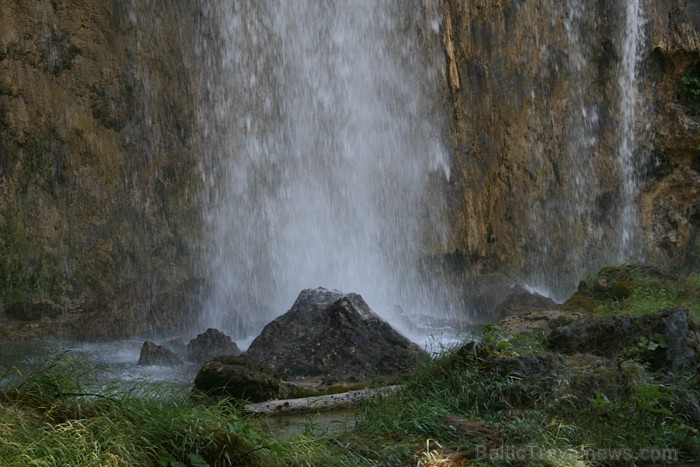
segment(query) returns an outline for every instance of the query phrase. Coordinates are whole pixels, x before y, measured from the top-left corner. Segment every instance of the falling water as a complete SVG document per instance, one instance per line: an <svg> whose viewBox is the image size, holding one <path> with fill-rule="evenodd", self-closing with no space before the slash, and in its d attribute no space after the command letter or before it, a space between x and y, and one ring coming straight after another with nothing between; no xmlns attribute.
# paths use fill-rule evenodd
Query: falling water
<svg viewBox="0 0 700 467"><path fill-rule="evenodd" d="M395 303L410 311L427 313L436 290L427 287L417 270L418 258L441 240L440 208L426 204L425 187L434 177L449 177L448 157L442 142L440 114L434 97L440 54L430 47L438 47L440 15L433 1L399 2L371 0L297 1L276 0L254 1L211 2L208 14L218 27L200 53L208 57L206 88L210 105L202 116L210 143L208 162L203 166L204 181L210 188L207 214L209 230L208 274L214 287L206 321L240 335L253 332L269 319L287 310L301 289L320 286L361 293L373 308L391 320Z"/></svg>
<svg viewBox="0 0 700 467"><path fill-rule="evenodd" d="M644 22L640 0L627 0L626 5L625 26L619 77L621 126L618 153L622 181L621 196L623 201L620 225L620 249L617 261L623 262L632 258L637 259L640 251L636 241L637 232L639 228L637 199L639 182L638 171L639 164L635 159L640 153L637 136L641 110L638 85L639 77L640 50L644 40L643 28Z"/></svg>
<svg viewBox="0 0 700 467"><path fill-rule="evenodd" d="M644 42L642 9L640 0L626 2L626 8L603 20L582 0L569 0L565 3L553 2L547 10L551 16L551 31L537 31L536 43L524 42L523 55L536 54L539 62L556 62L558 78L564 77L567 86L557 102L549 103L546 92L533 87L531 116L533 122L530 147L532 160L548 160L547 151L557 151L553 182L558 191L547 199L536 201L529 213L533 247L529 251L525 280L536 289L561 300L566 298L585 274L602 266L640 257L636 238L638 227L638 205L636 201L640 183L638 175L640 147L639 129L643 114L639 89L639 65ZM566 123L560 140L555 130L559 125L552 115L556 113L556 119L564 118ZM610 51L604 52L596 37L610 37ZM561 50L565 51L565 60L553 58ZM539 86L546 89L549 78L545 76ZM558 102L566 103L563 115ZM606 89L610 96L601 95L601 89ZM609 80L609 85L600 85L601 80Z"/></svg>

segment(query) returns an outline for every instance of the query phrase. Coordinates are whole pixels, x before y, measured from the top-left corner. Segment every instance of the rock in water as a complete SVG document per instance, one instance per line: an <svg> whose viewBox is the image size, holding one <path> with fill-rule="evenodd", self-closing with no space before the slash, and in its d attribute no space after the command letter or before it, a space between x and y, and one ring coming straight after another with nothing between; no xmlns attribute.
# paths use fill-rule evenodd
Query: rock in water
<svg viewBox="0 0 700 467"><path fill-rule="evenodd" d="M154 365L175 366L183 364L183 363L174 352L162 346L153 343L149 341L145 341L141 349L138 365Z"/></svg>
<svg viewBox="0 0 700 467"><path fill-rule="evenodd" d="M417 358L425 353L420 348L400 334L373 312L359 294L346 294L321 288L303 290L289 311L268 324L250 346L245 357L279 374L289 377L314 376L325 376L346 381L376 376L386 376L407 373L415 364Z"/></svg>
<svg viewBox="0 0 700 467"><path fill-rule="evenodd" d="M209 327L204 333L199 334L196 338L191 340L187 346L187 359L193 362L203 362L221 356L226 356L230 355L237 356L242 352L231 338L220 331Z"/></svg>

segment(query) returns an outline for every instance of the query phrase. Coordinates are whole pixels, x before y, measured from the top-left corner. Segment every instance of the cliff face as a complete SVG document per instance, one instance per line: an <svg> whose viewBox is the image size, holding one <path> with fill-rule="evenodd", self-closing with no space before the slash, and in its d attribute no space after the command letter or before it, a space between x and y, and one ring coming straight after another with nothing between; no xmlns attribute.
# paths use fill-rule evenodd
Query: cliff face
<svg viewBox="0 0 700 467"><path fill-rule="evenodd" d="M451 123L449 130L453 151L453 176L450 195L453 234L450 255L459 258L463 269L481 272L498 270L535 284L548 286L556 294L565 295L588 270L625 258L651 261L658 264L679 266L690 256L697 227L697 124L694 115L697 104L682 87L681 76L698 74L698 10L682 1L642 2L646 7L640 20L640 63L628 62L630 44L628 14L616 5L592 0L561 2L470 1L450 0L445 2L444 31L447 62L445 78L450 90ZM631 208L642 213L625 225L625 169L639 190ZM631 121L627 90L636 88L639 92ZM627 169L622 166L620 153L634 142ZM637 74L629 78L630 63L636 66Z"/></svg>
<svg viewBox="0 0 700 467"><path fill-rule="evenodd" d="M197 32L198 3L187 0L168 3L169 8L143 1L35 1L10 0L0 2L0 289L0 302L9 312L14 306L29 313L26 304L42 303L43 315L94 307L126 285L144 295L154 287L179 281L189 275L191 239L196 232L198 212L191 197L197 186L197 140L195 122L197 69L193 44Z"/></svg>
<svg viewBox="0 0 700 467"><path fill-rule="evenodd" d="M649 41L643 71L646 78L644 92L652 110L650 117L650 130L653 134L653 165L649 168L642 198L641 217L646 237L648 259L654 264L700 268L700 126L700 81L696 81L700 75L700 6L699 2L667 1L653 3L649 16L655 18L650 27Z"/></svg>
<svg viewBox="0 0 700 467"><path fill-rule="evenodd" d="M685 0L644 1L643 45L635 79L625 83L626 13L611 2L591 1L444 0L442 29L445 60L444 91L452 165L449 186L435 186L429 196L437 198L447 189L450 222L447 246L436 254L460 275L499 271L564 295L585 272L625 256L625 235L632 237L628 251L633 257L668 266L700 266L700 179L700 6ZM215 103L204 69L214 74L223 70L222 59L203 46L213 33L207 1L176 0L170 1L0 0L0 310L13 317L31 318L102 307L104 315L120 314L128 302L147 311L126 320L137 321L149 313L152 294L197 276L197 258L201 258L202 200L201 171L211 144L203 141L203 102ZM639 190L634 206L639 215L625 226L624 172L619 155L630 135L635 135L631 169ZM641 125L626 127L621 103L630 84L643 96L632 113Z"/></svg>

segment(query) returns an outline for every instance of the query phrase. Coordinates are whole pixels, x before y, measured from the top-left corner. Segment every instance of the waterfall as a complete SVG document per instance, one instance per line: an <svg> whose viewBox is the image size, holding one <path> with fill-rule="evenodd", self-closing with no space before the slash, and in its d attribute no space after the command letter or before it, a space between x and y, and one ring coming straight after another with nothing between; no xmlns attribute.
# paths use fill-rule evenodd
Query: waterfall
<svg viewBox="0 0 700 467"><path fill-rule="evenodd" d="M618 152L622 183L621 196L623 201L620 225L620 248L618 258L620 262L632 259L639 259L640 249L637 243L637 236L639 225L637 214L638 208L637 199L640 180L638 174L639 163L636 158L641 157L638 145L639 123L642 109L640 105L641 98L638 87L639 75L639 66L644 38L643 28L644 22L640 0L630 0L626 2L624 35L623 35L621 59L618 81L620 91L620 103L621 125Z"/></svg>
<svg viewBox="0 0 700 467"><path fill-rule="evenodd" d="M442 141L442 127L436 81L441 68L439 48L441 15L436 2L425 0L408 3L383 0L287 1L283 0L211 2L204 14L217 25L199 48L205 60L205 108L201 115L209 148L202 172L208 191L205 202L208 233L207 271L213 287L206 322L241 336L255 331L271 318L286 311L302 289L320 286L361 293L373 308L391 320L397 304L407 311L427 313L438 290L429 287L417 268L421 255L428 254L443 236L440 206L428 204L425 189L432 179L449 177L448 155Z"/></svg>
<svg viewBox="0 0 700 467"><path fill-rule="evenodd" d="M535 200L528 214L532 240L523 277L533 288L563 301L586 274L605 265L639 258L637 203L640 181L638 175L644 141L641 130L644 114L639 88L639 65L644 44L642 4L639 0L628 1L624 9L610 9L613 14L602 20L602 13L583 0L569 0L564 3L552 2L549 9L551 30L537 32L537 42L523 44L523 55L535 54L537 62L556 63L557 79L563 79L567 86L558 99L550 102L545 91L533 87L530 114L534 123L530 138L531 159L543 165L556 153L553 181L558 191L546 199ZM539 83L546 90L552 77L544 76ZM557 135L560 117L566 122L562 135Z"/></svg>

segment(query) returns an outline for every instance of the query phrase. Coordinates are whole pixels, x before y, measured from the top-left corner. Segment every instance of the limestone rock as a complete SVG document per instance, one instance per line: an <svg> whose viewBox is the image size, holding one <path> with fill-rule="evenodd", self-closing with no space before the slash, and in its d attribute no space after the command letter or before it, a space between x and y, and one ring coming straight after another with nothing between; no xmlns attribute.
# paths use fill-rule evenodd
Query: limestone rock
<svg viewBox="0 0 700 467"><path fill-rule="evenodd" d="M685 308L663 310L637 318L621 315L602 317L590 317L579 320L553 330L548 339L548 346L555 351L565 353L588 353L608 358L635 356L650 364L653 370L662 369L700 371L700 329L697 323Z"/></svg>
<svg viewBox="0 0 700 467"><path fill-rule="evenodd" d="M203 296L206 292L206 282L202 279L192 278L164 290L153 299L143 295L130 286L120 290L100 307L84 317L79 336L84 339L99 340L121 339L157 335L171 335L191 327L201 313Z"/></svg>
<svg viewBox="0 0 700 467"><path fill-rule="evenodd" d="M396 375L408 372L424 353L419 347L398 333L371 310L360 295L352 293L348 294L319 288L302 290L290 310L267 325L262 332L251 344L245 357L287 377L304 376L325 376L345 381L376 376Z"/></svg>
<svg viewBox="0 0 700 467"><path fill-rule="evenodd" d="M514 277L531 277L532 270L541 275L557 297L567 296L583 274L600 264L612 262L618 252L622 181L616 153L620 131L620 91L617 76L626 21L624 10L612 3L589 0L579 2L581 14L570 18L556 3L546 12L533 2L447 0L444 4L445 63L442 84L452 118L449 125L452 165L447 195L452 231L443 254L459 250L465 259L464 271L499 271ZM700 76L700 25L697 1L661 0L644 4L644 41L635 84L640 92L639 124L634 159L643 163L635 169L640 177L639 237L646 259L661 266L700 265L699 232L700 166L697 151L700 144L700 100L683 87L683 76ZM458 74L461 89L450 84Z"/></svg>
<svg viewBox="0 0 700 467"><path fill-rule="evenodd" d="M175 353L165 347L156 344L149 341L145 341L141 349L138 365L151 365L174 366L183 364L183 362L179 359Z"/></svg>
<svg viewBox="0 0 700 467"><path fill-rule="evenodd" d="M195 155L199 153L195 122L198 72L192 40L197 34L201 2L177 0L165 8L119 2L77 2L1 2L0 8L0 216L3 225L0 234L0 301L50 302L62 309L86 311L100 307L126 285L147 293L174 286L192 271L189 254L201 211L192 201L199 178ZM164 43L168 47L140 47L142 43Z"/></svg>
<svg viewBox="0 0 700 467"><path fill-rule="evenodd" d="M209 327L205 332L200 334L189 342L187 346L187 359L193 362L203 362L221 356L237 356L242 353L236 344L231 338L220 331Z"/></svg>
<svg viewBox="0 0 700 467"><path fill-rule="evenodd" d="M511 294L506 300L496 307L494 313L498 320L509 316L521 314L532 311L538 310L553 309L558 306L554 300L536 293L532 293L524 291Z"/></svg>
<svg viewBox="0 0 700 467"><path fill-rule="evenodd" d="M241 357L231 356L224 356L205 363L196 376L194 383L195 389L207 395L232 397L247 400L251 402L260 402L277 398L284 394L284 386L279 377Z"/></svg>

